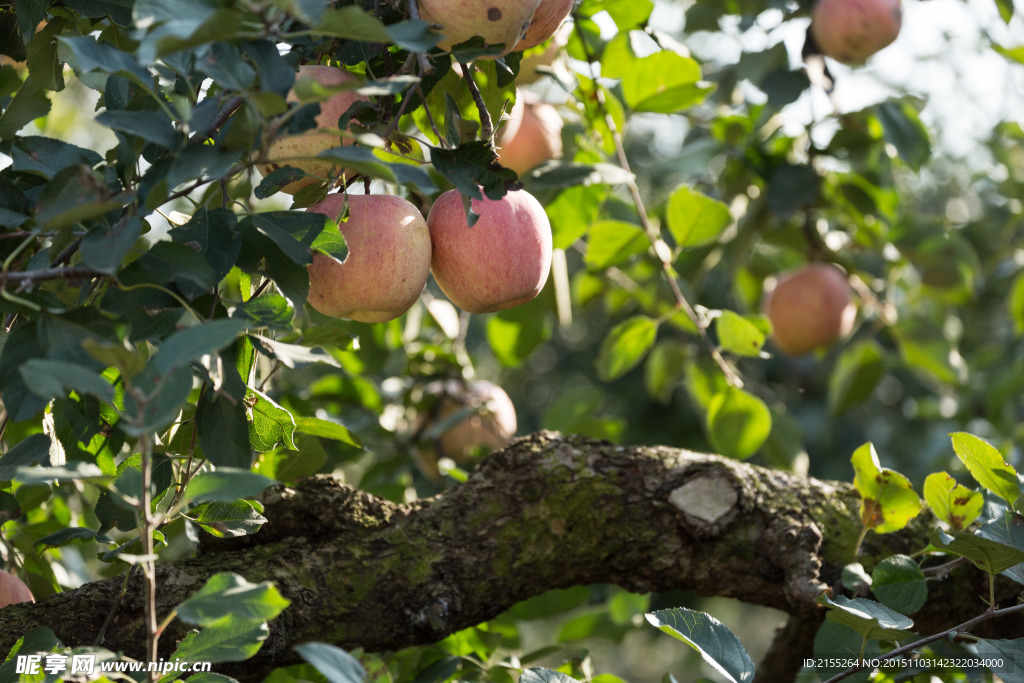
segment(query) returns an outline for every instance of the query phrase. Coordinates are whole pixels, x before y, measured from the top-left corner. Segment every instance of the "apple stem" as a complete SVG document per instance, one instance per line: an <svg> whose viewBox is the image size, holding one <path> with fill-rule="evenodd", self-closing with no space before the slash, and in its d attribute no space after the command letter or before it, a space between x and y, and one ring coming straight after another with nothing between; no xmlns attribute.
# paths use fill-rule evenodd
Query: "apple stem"
<svg viewBox="0 0 1024 683"><path fill-rule="evenodd" d="M475 68L471 62L459 62L462 72L463 77L477 107L479 113L481 124L481 138L493 142L491 139L493 135L493 126L490 115L479 89L473 77Z"/></svg>

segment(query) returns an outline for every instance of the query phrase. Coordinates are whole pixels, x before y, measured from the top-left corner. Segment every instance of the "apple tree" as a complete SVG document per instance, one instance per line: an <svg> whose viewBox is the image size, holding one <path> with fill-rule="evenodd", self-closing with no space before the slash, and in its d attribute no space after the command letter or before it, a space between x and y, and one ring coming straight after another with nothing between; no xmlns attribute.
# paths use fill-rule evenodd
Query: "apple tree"
<svg viewBox="0 0 1024 683"><path fill-rule="evenodd" d="M0 0L0 565L0 679L374 681L830 680L1024 680L1024 523L1018 442L1024 413L1024 140L1017 94L1002 87L1024 64L1024 21L1012 3L810 0L493 0ZM940 73L927 88L906 74Z"/></svg>

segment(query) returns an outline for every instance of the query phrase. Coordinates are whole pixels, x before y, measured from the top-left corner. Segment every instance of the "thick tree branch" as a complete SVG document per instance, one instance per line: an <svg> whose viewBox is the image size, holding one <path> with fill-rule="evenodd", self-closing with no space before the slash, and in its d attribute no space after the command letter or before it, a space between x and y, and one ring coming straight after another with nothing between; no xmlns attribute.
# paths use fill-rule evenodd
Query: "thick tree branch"
<svg viewBox="0 0 1024 683"><path fill-rule="evenodd" d="M466 482L435 498L400 507L324 478L312 478L296 488L276 488L265 496L267 524L256 536L203 543L198 557L158 567L160 618L218 571L234 571L253 581L273 580L293 603L271 626L271 635L255 659L222 670L243 680L260 680L270 668L297 660L291 646L311 639L379 651L438 641L452 632L494 617L520 601L551 589L583 584L612 583L640 592L684 589L774 607L806 620L821 618L812 598L836 581L858 535L856 494L849 485L810 479L705 454L659 447L628 447L543 432L521 440L487 459ZM1 612L0 652L6 652L19 636L38 625L48 625L68 645L92 644L107 606L113 603L123 581L119 578L91 584L31 605L15 605ZM971 567L962 567L932 588L934 612L914 616L922 634L984 612L985 577ZM110 624L104 645L143 659L145 637L142 582L134 580ZM870 556L917 550L925 545L929 520L920 518L903 533L868 538L861 561L871 565ZM187 629L175 621L161 638L161 656L168 656ZM1011 600L1017 589L1003 585L1000 600ZM1021 622L996 628L1023 628Z"/></svg>

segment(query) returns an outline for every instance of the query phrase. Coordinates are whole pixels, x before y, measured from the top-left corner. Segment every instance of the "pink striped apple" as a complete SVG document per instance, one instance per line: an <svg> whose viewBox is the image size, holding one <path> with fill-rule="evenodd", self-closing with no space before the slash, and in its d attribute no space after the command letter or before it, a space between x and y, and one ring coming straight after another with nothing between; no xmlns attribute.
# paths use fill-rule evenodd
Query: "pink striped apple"
<svg viewBox="0 0 1024 683"><path fill-rule="evenodd" d="M342 262L318 253L308 267L310 282L308 301L313 308L325 315L370 323L383 322L396 318L410 308L422 291L429 273L431 257L430 234L422 214L407 200L392 195L348 195L349 219L341 222L345 199L344 194L333 194L306 210L322 213L337 221L348 246L348 255Z"/></svg>
<svg viewBox="0 0 1024 683"><path fill-rule="evenodd" d="M470 313L494 312L526 303L537 296L547 279L552 257L552 238L550 224L542 206L533 196L524 190L509 192L496 201L486 198L471 201L473 211L480 217L472 228L468 226L461 196L456 189L442 194L434 203L427 216L433 249L431 272L445 295L457 306Z"/></svg>

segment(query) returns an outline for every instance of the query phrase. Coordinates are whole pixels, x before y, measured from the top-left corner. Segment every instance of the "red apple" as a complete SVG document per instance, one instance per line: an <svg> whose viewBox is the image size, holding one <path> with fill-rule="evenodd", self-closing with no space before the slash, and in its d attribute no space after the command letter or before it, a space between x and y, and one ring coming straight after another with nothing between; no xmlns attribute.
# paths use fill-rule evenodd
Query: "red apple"
<svg viewBox="0 0 1024 683"><path fill-rule="evenodd" d="M517 430L517 420L515 408L507 393L494 383L484 380L475 380L467 383L457 380L431 382L424 390L426 394L439 396L433 421L438 422L453 417L461 411L468 414L439 437L439 444L443 455L463 463L482 448L491 451L502 448L508 444Z"/></svg>
<svg viewBox="0 0 1024 683"><path fill-rule="evenodd" d="M552 250L552 236L549 222L542 206L532 195L523 190L506 193L500 200L472 200L472 209L480 217L472 228L468 227L461 196L456 189L442 194L434 203L427 216L433 249L431 271L440 288L455 305L470 313L487 313L520 305L533 299L542 289L550 269Z"/></svg>
<svg viewBox="0 0 1024 683"><path fill-rule="evenodd" d="M812 9L812 20L810 30L816 44L825 55L845 64L859 64L895 40L901 28L902 14L900 0L817 0Z"/></svg>
<svg viewBox="0 0 1024 683"><path fill-rule="evenodd" d="M777 348L790 355L801 355L818 348L829 346L850 333L857 310L851 300L851 290L845 274L832 264L813 264L784 274L779 277L774 288L766 294L762 307L771 322L773 330L772 338Z"/></svg>
<svg viewBox="0 0 1024 683"><path fill-rule="evenodd" d="M541 0L419 0L419 10L422 19L430 23L443 25L440 31L445 37L438 45L442 50L449 51L453 46L466 41L475 36L482 36L487 45L504 45L502 54L486 57L492 59L511 53L525 33Z"/></svg>
<svg viewBox="0 0 1024 683"><path fill-rule="evenodd" d="M530 97L528 93L523 92L517 99L517 108L521 100L523 104L519 125L503 128L498 137L500 164L513 170L520 176L544 161L562 156L563 149L561 133L563 125L562 118L554 106ZM517 110L513 108L510 123L514 124Z"/></svg>
<svg viewBox="0 0 1024 683"><path fill-rule="evenodd" d="M316 117L316 128L300 134L284 136L274 140L267 153L267 162L258 166L263 176L286 165L299 168L312 176L296 180L282 188L283 192L294 194L304 187L317 182L319 178L336 177L344 173L346 169L339 168L329 160L318 160L304 157L313 157L324 150L343 145L350 145L353 141L330 132L323 132L319 129L337 129L339 119L354 103L368 101L367 97L353 91L340 91L320 103L321 112ZM324 86L337 86L347 83L359 82L358 78L343 69L331 66L308 65L299 67L297 79L311 79ZM288 95L288 101L298 101L293 88Z"/></svg>
<svg viewBox="0 0 1024 683"><path fill-rule="evenodd" d="M514 51L521 51L538 45L553 36L571 12L575 0L542 0L534 15L524 36L514 47Z"/></svg>
<svg viewBox="0 0 1024 683"><path fill-rule="evenodd" d="M428 229L422 214L408 201L392 195L348 195L350 218L344 222L340 220L346 196L333 194L306 210L322 213L337 221L348 246L348 254L343 263L318 253L308 267L310 282L308 301L313 308L325 315L372 323L394 319L410 308L420 295L428 277L431 257L431 243Z"/></svg>
<svg viewBox="0 0 1024 683"><path fill-rule="evenodd" d="M27 602L35 602L32 593L26 584L19 578L13 574L0 570L0 608L13 604Z"/></svg>

